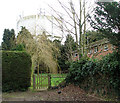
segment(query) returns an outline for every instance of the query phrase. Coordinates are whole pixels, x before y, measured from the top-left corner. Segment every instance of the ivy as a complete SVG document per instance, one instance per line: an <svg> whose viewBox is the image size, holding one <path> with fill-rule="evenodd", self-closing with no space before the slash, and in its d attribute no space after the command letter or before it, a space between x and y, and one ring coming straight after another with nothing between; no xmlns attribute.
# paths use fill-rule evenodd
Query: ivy
<svg viewBox="0 0 120 103"><path fill-rule="evenodd" d="M90 87L94 90L94 89L98 89L102 90L102 89L106 90L105 88L107 88L107 93L108 95L110 91L109 92L110 87L113 91L114 92L118 91L120 86L120 56L118 52L114 52L111 54L107 55L102 58L102 60L96 60L98 61L93 60L89 60L86 58L81 58L80 61L73 62L70 67L69 70L69 72L67 76L66 81L69 83L73 83L79 85L84 89L87 87L85 86Z"/></svg>

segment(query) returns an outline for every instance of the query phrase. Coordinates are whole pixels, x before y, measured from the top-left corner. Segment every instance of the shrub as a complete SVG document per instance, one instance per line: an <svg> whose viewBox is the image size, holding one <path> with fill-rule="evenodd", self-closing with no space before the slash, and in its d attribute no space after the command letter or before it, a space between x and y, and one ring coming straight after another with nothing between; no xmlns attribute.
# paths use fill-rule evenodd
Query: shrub
<svg viewBox="0 0 120 103"><path fill-rule="evenodd" d="M69 82L72 83L78 84L83 81L84 77L84 72L82 70L83 65L88 61L88 59L83 57L78 61L74 61L76 62L71 63L71 65L69 69L69 72L66 78L66 82L69 83Z"/></svg>
<svg viewBox="0 0 120 103"><path fill-rule="evenodd" d="M71 65L69 69L69 72L66 79L67 83L73 83L78 85L82 88L86 90L88 90L92 89L93 91L96 90L97 90L97 92L104 94L105 91L105 94L110 94L112 93L116 95L120 96L120 65L120 54L117 53L119 52L114 52L111 54L107 55L102 58L102 60L90 60L81 58L80 61L74 62Z"/></svg>
<svg viewBox="0 0 120 103"><path fill-rule="evenodd" d="M115 91L119 91L120 92L119 88L120 86L120 54L119 56L118 52L113 52L113 53L106 56L100 61L101 65L101 67L100 71L103 75L106 83L108 83L106 84L110 86L108 87L112 87Z"/></svg>
<svg viewBox="0 0 120 103"><path fill-rule="evenodd" d="M10 91L18 91L27 90L30 85L31 77L31 58L26 52L10 51L2 51L2 90L3 92Z"/></svg>
<svg viewBox="0 0 120 103"><path fill-rule="evenodd" d="M12 51L25 51L25 45L23 44L17 44L15 48L12 48Z"/></svg>

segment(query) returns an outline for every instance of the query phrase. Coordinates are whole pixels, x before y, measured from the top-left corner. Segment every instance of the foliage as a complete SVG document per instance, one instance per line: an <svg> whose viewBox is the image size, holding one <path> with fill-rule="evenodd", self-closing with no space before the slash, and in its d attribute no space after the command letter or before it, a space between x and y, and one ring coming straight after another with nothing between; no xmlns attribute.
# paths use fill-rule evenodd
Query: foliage
<svg viewBox="0 0 120 103"><path fill-rule="evenodd" d="M88 40L86 44L89 43L90 43L100 40L104 38L105 37L101 36L101 33L96 31L88 31L86 32L87 36L87 40Z"/></svg>
<svg viewBox="0 0 120 103"><path fill-rule="evenodd" d="M80 85L80 87L86 90L88 90L92 89L92 91L98 90L96 91L103 94L104 94L104 91L106 94L110 94L112 93L116 95L120 96L119 91L120 93L120 88L119 90L120 84L120 75L119 77L120 71L120 54L117 52L113 52L113 53L106 56L102 58L103 59L98 61L82 59L79 61L73 63L69 69L69 74L67 76L66 81L72 83Z"/></svg>
<svg viewBox="0 0 120 103"><path fill-rule="evenodd" d="M16 43L15 42L15 33L14 29L8 30L10 29L5 29L4 32L3 36L2 49L5 50L10 50L15 47Z"/></svg>
<svg viewBox="0 0 120 103"><path fill-rule="evenodd" d="M43 34L35 35L31 35L31 33L24 27L22 27L22 28L18 35L17 39L17 43L20 44L21 44L21 43L25 45L25 49L27 53L28 52L31 55L32 59L33 67L34 65L32 73L34 72L34 67L35 69L36 65L39 70L39 64L42 63L45 65L46 65L47 72L48 71L53 72L57 72L57 67L56 56L52 54L55 54L53 53L58 54L54 52L58 51L57 50L56 46L50 41L44 31Z"/></svg>
<svg viewBox="0 0 120 103"><path fill-rule="evenodd" d="M77 48L76 43L75 43L73 38L69 33L67 36L64 44L61 44L61 41L57 40L52 41L55 43L56 47L60 48L59 49L59 55L57 56L57 60L59 65L61 69L61 70L65 72L66 71L67 72L69 67L72 60L72 52L76 50Z"/></svg>
<svg viewBox="0 0 120 103"><path fill-rule="evenodd" d="M118 47L119 50L120 48L120 21L119 23L120 19L120 2L98 2L96 3L97 5L96 9L95 7L94 19L90 17L89 20L92 27L102 33L103 36L109 39L110 42L114 45Z"/></svg>
<svg viewBox="0 0 120 103"><path fill-rule="evenodd" d="M25 46L22 44L18 44L14 47L16 48L12 48L12 51L25 51Z"/></svg>
<svg viewBox="0 0 120 103"><path fill-rule="evenodd" d="M59 48L60 52L57 58L58 63L62 71L67 71L69 66L69 65L66 64L67 59L65 51L65 46L61 44L61 47Z"/></svg>
<svg viewBox="0 0 120 103"><path fill-rule="evenodd" d="M65 50L65 46L61 44L61 47L59 48L60 50L60 52L57 58L59 66L60 66L61 70L65 72L66 71L68 71L69 66L68 61Z"/></svg>
<svg viewBox="0 0 120 103"><path fill-rule="evenodd" d="M25 52L8 51L7 51L2 51L2 90L3 92L10 91L18 91L27 90L28 88L29 86L30 88L31 74L31 57Z"/></svg>
<svg viewBox="0 0 120 103"><path fill-rule="evenodd" d="M72 61L72 52L76 50L77 50L77 45L74 41L73 37L69 34L68 34L66 38L66 40L64 44L65 52L66 57L68 61Z"/></svg>
<svg viewBox="0 0 120 103"><path fill-rule="evenodd" d="M84 71L82 71L82 68L84 64L88 61L87 58L83 57L78 61L76 61L72 63L69 69L69 72L66 79L66 82L76 83L77 84L82 82L83 80L84 78L85 80L84 75Z"/></svg>
<svg viewBox="0 0 120 103"><path fill-rule="evenodd" d="M113 88L114 87L116 89L118 89L120 83L120 79L119 75L120 71L120 56L118 52L114 52L113 54L110 54L104 57L100 62L101 66L102 64L101 71L100 72L104 74L104 75L109 77L109 81Z"/></svg>
<svg viewBox="0 0 120 103"><path fill-rule="evenodd" d="M65 44L63 45L68 46L65 48L69 49L72 49L73 51L77 49L76 44L73 38L69 33L66 38Z"/></svg>

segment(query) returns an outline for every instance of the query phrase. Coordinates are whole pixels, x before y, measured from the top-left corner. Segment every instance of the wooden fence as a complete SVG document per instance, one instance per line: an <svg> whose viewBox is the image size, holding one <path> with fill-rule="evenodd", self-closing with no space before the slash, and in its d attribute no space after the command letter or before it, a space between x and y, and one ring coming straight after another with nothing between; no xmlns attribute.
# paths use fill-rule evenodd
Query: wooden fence
<svg viewBox="0 0 120 103"><path fill-rule="evenodd" d="M54 86L58 86L59 84L60 83L65 79L66 75L67 74L42 74L42 73L39 75L34 74L33 77L33 89L49 89Z"/></svg>

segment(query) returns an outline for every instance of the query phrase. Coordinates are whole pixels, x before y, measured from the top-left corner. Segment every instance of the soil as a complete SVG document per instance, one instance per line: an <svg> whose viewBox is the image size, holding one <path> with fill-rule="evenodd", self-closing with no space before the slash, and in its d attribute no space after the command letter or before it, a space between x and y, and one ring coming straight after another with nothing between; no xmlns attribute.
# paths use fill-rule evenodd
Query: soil
<svg viewBox="0 0 120 103"><path fill-rule="evenodd" d="M97 97L90 95L87 94L87 93L77 86L71 85L67 86L66 87L53 90L51 90L47 91L49 90L38 91L40 92L36 91L37 92L33 91L19 92L7 93L3 93L2 96L2 101L103 101L103 100Z"/></svg>

